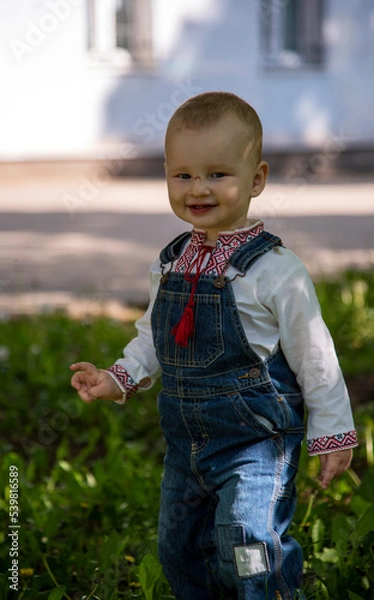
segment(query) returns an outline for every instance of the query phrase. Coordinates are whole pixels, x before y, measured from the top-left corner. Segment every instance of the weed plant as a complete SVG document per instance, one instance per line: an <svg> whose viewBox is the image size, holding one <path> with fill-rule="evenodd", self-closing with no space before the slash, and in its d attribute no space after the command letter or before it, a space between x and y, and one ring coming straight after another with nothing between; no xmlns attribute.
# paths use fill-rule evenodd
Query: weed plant
<svg viewBox="0 0 374 600"><path fill-rule="evenodd" d="M173 598L157 560L157 521L164 443L159 427L156 400L158 386L131 399L125 407L98 401L90 405L84 404L70 387L69 365L79 359L89 360L104 367L113 363L135 331L134 326L103 318L74 321L63 313L2 320L0 324L0 425L1 429L0 500L0 599L17 598L27 600L91 599L112 600L132 598L161 599ZM360 443L350 470L332 484L327 492L320 491L317 483L318 459L308 459L304 447L298 479L299 501L292 528L304 551L304 589L307 599L372 600L374 585L374 402L354 408ZM318 283L317 289L325 319L332 332L345 375L372 373L374 354L374 274L347 273L337 281ZM20 526L13 542L10 515ZM13 571L17 573L18 591L11 588ZM16 489L9 484L16 469L18 477ZM17 503L18 513L11 512L11 498Z"/></svg>

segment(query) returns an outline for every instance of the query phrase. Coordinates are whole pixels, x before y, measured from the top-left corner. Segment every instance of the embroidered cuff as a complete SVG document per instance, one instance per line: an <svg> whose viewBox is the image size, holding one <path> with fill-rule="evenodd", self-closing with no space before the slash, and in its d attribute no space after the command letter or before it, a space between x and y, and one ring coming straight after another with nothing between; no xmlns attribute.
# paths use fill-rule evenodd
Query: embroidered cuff
<svg viewBox="0 0 374 600"><path fill-rule="evenodd" d="M129 374L122 366L116 364L105 370L117 381L123 393L122 399L115 402L119 404L122 404L136 393L138 389L138 385Z"/></svg>
<svg viewBox="0 0 374 600"><path fill-rule="evenodd" d="M357 435L355 430L347 432L313 439L307 439L307 446L309 455L314 455L327 454L336 451L348 449L358 446L357 439Z"/></svg>

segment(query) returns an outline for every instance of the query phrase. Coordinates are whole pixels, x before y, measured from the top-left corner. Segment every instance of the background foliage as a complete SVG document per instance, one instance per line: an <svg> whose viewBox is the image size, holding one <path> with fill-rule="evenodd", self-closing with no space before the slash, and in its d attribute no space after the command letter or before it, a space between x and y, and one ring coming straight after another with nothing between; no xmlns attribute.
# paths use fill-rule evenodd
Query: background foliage
<svg viewBox="0 0 374 600"><path fill-rule="evenodd" d="M111 365L134 333L134 326L103 318L75 321L63 314L47 314L8 320L4 318L0 325L1 430L0 517L3 525L0 535L0 600L15 597L25 599L72 599L172 598L156 558L158 505L164 445L159 426L155 399L157 388L137 396L125 407L99 402L85 406L70 387L69 365L79 359L89 360L100 366ZM364 405L353 399L360 444L351 469L324 493L317 488L318 460L307 458L304 448L298 479L299 502L291 533L302 543L305 559L305 592L308 599L371 600L374 587L374 399L369 391ZM317 288L325 319L332 332L343 370L349 381L350 377L370 378L373 372L374 347L374 275L370 273L347 273L337 281L318 283ZM15 464L19 471L20 536L19 541L19 594L9 592L9 541L7 527L9 516L9 468Z"/></svg>

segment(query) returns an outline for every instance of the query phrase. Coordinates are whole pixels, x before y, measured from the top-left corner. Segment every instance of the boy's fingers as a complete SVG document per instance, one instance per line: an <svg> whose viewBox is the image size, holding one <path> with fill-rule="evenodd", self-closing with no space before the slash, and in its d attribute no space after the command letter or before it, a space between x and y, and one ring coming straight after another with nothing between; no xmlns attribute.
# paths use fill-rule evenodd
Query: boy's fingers
<svg viewBox="0 0 374 600"><path fill-rule="evenodd" d="M84 374L81 373L83 372L78 372L73 375L71 379L71 386L77 390L84 389L86 389L87 385L87 379Z"/></svg>
<svg viewBox="0 0 374 600"><path fill-rule="evenodd" d="M81 399L86 403L90 403L94 402L97 398L93 396L86 390L79 390L78 392Z"/></svg>
<svg viewBox="0 0 374 600"><path fill-rule="evenodd" d="M101 388L101 386L93 386L88 389L82 386L78 391L79 396L87 403L91 403L97 400L105 400L109 399L106 394L106 391Z"/></svg>
<svg viewBox="0 0 374 600"><path fill-rule="evenodd" d="M322 489L326 489L336 474L337 466L334 459L331 459L331 455L320 455L321 467L321 471L319 479Z"/></svg>
<svg viewBox="0 0 374 600"><path fill-rule="evenodd" d="M321 473L320 480L320 484L322 488L323 489L327 489L332 480L336 475L336 469L332 468L327 468Z"/></svg>
<svg viewBox="0 0 374 600"><path fill-rule="evenodd" d="M91 363L82 361L82 362L75 363L70 366L70 369L74 371L84 371L89 375L93 375L97 373L97 368Z"/></svg>
<svg viewBox="0 0 374 600"><path fill-rule="evenodd" d="M344 450L333 453L326 455L320 455L321 466L320 483L322 488L326 489L335 477L342 474L349 467L352 457L352 450Z"/></svg>
<svg viewBox="0 0 374 600"><path fill-rule="evenodd" d="M81 399L88 403L92 402L95 400L100 398L100 388L97 386L92 386L84 380L83 381L79 380L80 373L78 373L73 376L71 383L72 387L73 387L77 390L79 395ZM73 380L76 378L76 381Z"/></svg>
<svg viewBox="0 0 374 600"><path fill-rule="evenodd" d="M97 399L104 400L112 400L119 399L122 393L119 388L112 379L105 371L97 369L92 363L81 361L71 365L70 368L74 373L71 378L71 386L76 389L81 399L87 403L90 403Z"/></svg>

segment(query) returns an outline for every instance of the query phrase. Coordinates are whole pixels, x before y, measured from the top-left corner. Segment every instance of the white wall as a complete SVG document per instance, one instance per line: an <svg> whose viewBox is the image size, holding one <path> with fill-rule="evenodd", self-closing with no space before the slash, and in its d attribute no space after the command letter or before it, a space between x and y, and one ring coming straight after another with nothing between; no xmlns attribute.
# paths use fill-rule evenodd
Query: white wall
<svg viewBox="0 0 374 600"><path fill-rule="evenodd" d="M5 116L0 144L0 153L5 159L22 158L34 155L50 155L80 151L90 145L99 135L98 114L101 110L96 81L88 71L85 63L84 36L85 7L83 0L68 0L60 7L57 2L32 2L17 0L11 4L2 3L0 10L0 34L5 52L2 68L5 82L0 100L1 113Z"/></svg>
<svg viewBox="0 0 374 600"><path fill-rule="evenodd" d="M184 3L173 0L153 0L153 31L155 67L152 73L94 65L86 51L86 0L15 0L0 4L0 37L4 51L0 59L2 82L0 98L1 129L0 136L0 160L16 160L42 158L101 156L107 152L131 157L135 151L150 155L161 152L165 126L173 110L190 95L211 89L226 89L242 95L258 110L263 121L266 147L272 149L314 148L329 144L351 146L374 145L374 120L371 115L374 102L374 6L371 0L326 0L325 32L326 38L326 61L323 69L267 70L261 64L259 32L261 15L259 0L190 0Z"/></svg>

